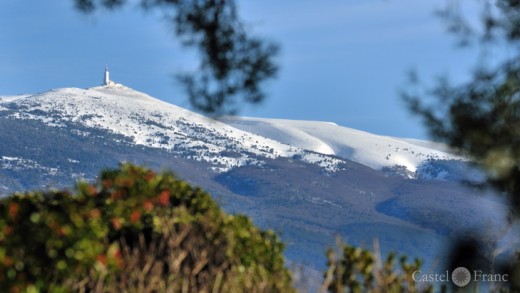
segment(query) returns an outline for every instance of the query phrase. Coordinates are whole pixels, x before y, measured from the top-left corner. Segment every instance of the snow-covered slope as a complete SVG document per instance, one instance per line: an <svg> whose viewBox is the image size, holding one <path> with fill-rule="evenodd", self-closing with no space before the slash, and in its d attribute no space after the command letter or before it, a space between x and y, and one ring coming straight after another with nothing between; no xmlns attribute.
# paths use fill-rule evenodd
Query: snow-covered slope
<svg viewBox="0 0 520 293"><path fill-rule="evenodd" d="M38 94L0 97L0 196L27 190L70 187L79 179L93 180L102 169L113 168L122 160L159 170L163 168L175 171L178 176L209 191L227 211L245 213L262 227L280 231L287 246L286 254L289 259L322 267L324 250L334 245L334 235L340 235L356 245L370 243L377 237L383 249L398 251L425 259L427 264L438 258L434 250L459 231L473 231L475 227L489 227L489 239L500 232L499 204L482 197L474 198L475 190L460 185L453 173L468 173L465 163L457 161L428 159L455 159L440 145L428 142L380 136L339 126L334 123L247 118L229 118L223 123L164 102L121 85L86 89L72 88L57 89ZM417 170L413 180L391 175L393 170L375 170L402 164L412 171ZM443 178L449 179L441 184L424 178Z"/></svg>
<svg viewBox="0 0 520 293"><path fill-rule="evenodd" d="M234 127L268 138L297 147L321 153L339 156L365 165L375 169L380 169L397 165L404 166L411 172L415 172L421 164L430 159L441 160L460 160L460 157L448 153L442 145L425 141L404 139L377 135L341 126L329 122L270 119L243 117L227 117L221 120Z"/></svg>
<svg viewBox="0 0 520 293"><path fill-rule="evenodd" d="M0 102L0 113L14 107L18 110L10 116L17 119L35 119L55 127L65 127L65 122L79 123L94 129L105 129L130 139L134 144L170 150L173 154L187 158L211 163L216 171L224 171L234 167L246 165L262 165L262 158L292 157L296 156L304 161L317 164L331 171L335 170L341 161L337 159L314 153L286 144L241 130L157 99L119 84L112 86L103 86L86 89L72 88L64 88L33 95L26 95L11 97L1 97Z"/></svg>
<svg viewBox="0 0 520 293"><path fill-rule="evenodd" d="M11 111L10 117L20 119L35 119L55 127L64 127L65 122L78 123L91 128L108 130L131 140L133 144L169 150L174 155L210 163L215 171L225 171L231 168L247 165L262 165L265 158L273 159L279 157L295 158L320 165L330 171L338 170L341 161L340 157L357 162L377 170L387 167L404 166L409 173L417 172L425 162L432 160L460 160L461 158L449 153L443 145L429 142L376 135L327 122L235 117L227 117L217 121L154 98L119 84L111 86L103 86L86 89L72 88L64 88L33 95L22 95L10 97L0 97L0 113L16 108L16 112Z"/></svg>

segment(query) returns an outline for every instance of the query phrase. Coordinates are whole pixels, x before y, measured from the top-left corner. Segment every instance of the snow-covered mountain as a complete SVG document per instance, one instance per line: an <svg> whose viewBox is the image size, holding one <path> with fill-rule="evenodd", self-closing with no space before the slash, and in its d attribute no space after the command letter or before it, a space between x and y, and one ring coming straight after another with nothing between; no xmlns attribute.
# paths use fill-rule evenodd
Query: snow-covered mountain
<svg viewBox="0 0 520 293"><path fill-rule="evenodd" d="M379 170L385 167L398 166L403 166L411 172L416 172L420 165L429 160L461 160L462 158L449 153L441 145L419 140L410 140L378 135L341 126L331 122L286 120L280 119L270 119L243 117L226 117L222 121L232 126L246 131L290 145L320 153L339 156Z"/></svg>
<svg viewBox="0 0 520 293"><path fill-rule="evenodd" d="M17 111L6 116L11 118L37 120L54 127L65 127L64 122L78 123L90 128L103 129L124 136L136 145L165 149L176 155L184 156L192 159L211 163L216 171L225 171L231 168L246 165L262 164L262 158L297 157L304 161L317 164L330 171L337 170L340 160L304 150L304 149L250 133L154 98L119 84L111 86L103 86L86 89L72 88L57 89L39 94L0 98L0 115L9 113L8 109L17 109Z"/></svg>
<svg viewBox="0 0 520 293"><path fill-rule="evenodd" d="M299 121L230 117L217 121L167 103L119 84L86 89L72 88L57 89L41 93L0 98L0 196L17 191L71 186L78 179L92 180L101 169L115 167L120 161L129 161L157 169L170 168L181 177L208 190L223 207L231 212L247 213L260 226L278 231L287 245L287 255L290 259L317 267L324 266L324 249L334 245L334 235L339 234L353 244L370 244L378 237L383 252L393 250L420 257L432 264L438 248L458 231L481 227L494 227L502 223L502 203L486 197L474 197L475 191L456 182L469 172L464 161L434 143L375 135L325 122ZM497 230L490 229L489 240L494 238ZM442 184L430 178L443 178Z"/></svg>
<svg viewBox="0 0 520 293"><path fill-rule="evenodd" d="M461 181L466 180L480 182L485 177L481 171L468 165L466 159L451 152L446 145L429 141L413 139L406 139L379 135L341 126L331 122L257 118L247 117L226 117L219 120L236 128L300 148L313 151L318 153L331 155L357 162L371 168L407 178L437 179Z"/></svg>
<svg viewBox="0 0 520 293"><path fill-rule="evenodd" d="M432 162L444 161L461 162L462 158L449 153L442 145L424 141L404 139L377 135L345 127L329 122L303 121L238 117L227 117L217 121L154 98L119 84L86 89L72 88L63 88L37 94L6 97L0 97L0 115L4 114L9 118L36 120L53 127L64 127L66 122L78 123L88 128L103 129L126 138L135 145L164 149L175 155L209 163L215 172L224 172L232 168L249 165L262 165L265 158L272 159L279 157L292 158L319 165L328 171L338 171L344 158L378 170L387 169L408 177L446 178L448 173L453 171L445 165L432 167ZM18 159L8 156L0 159L5 164ZM80 135L89 136L88 131Z"/></svg>

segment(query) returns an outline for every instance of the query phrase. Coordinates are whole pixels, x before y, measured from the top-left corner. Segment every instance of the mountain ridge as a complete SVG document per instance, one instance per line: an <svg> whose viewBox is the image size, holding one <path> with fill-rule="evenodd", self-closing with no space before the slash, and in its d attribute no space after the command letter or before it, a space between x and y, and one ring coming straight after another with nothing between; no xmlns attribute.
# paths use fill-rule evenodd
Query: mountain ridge
<svg viewBox="0 0 520 293"><path fill-rule="evenodd" d="M124 160L156 169L170 169L186 180L209 191L228 212L248 214L260 227L277 230L288 245L286 253L290 260L316 267L324 266L323 251L334 244L334 234L342 235L355 245L370 245L375 237L379 239L384 253L392 250L423 258L430 265L439 255L435 251L460 230L482 225L481 215L486 215L493 225L501 224L503 206L485 197L475 197L475 190L462 185L456 175L468 173L465 163L452 157L448 160L427 159L412 163L421 176L394 166L394 162L380 157L388 153L377 152L377 162L386 162L373 168L335 153L324 154L251 133L164 102L121 85L86 89L64 88L37 94L1 98L0 106L0 194L6 195L14 192L50 188L67 188L79 179L93 180L101 169L112 168ZM274 127L282 140L288 132L305 144L306 137L317 146L316 133L324 129L319 140L330 146L330 135L336 139L338 149L348 150L348 145L337 132L364 135L376 140L382 137L324 122L293 122L284 129ZM433 208L442 218L431 216L429 208ZM302 135L302 124L307 126L307 136ZM258 127L257 121L249 121L251 127ZM365 150L354 145L352 152ZM382 149L396 151L394 145ZM431 177L444 180L441 185ZM489 238L497 237L492 230ZM411 151L399 151L406 155Z"/></svg>
<svg viewBox="0 0 520 293"><path fill-rule="evenodd" d="M86 89L72 88L61 88L34 95L26 95L19 97L7 97L5 102L0 101L1 111L6 111L9 105L16 104L19 112L12 114L14 118L29 119L38 119L47 124L59 127L62 121L78 122L88 127L94 127L106 129L129 138L137 144L150 147L163 148L174 151L176 147L182 146L186 149L190 149L199 160L212 161L217 160L216 169L224 170L245 164L262 164L258 157L274 158L279 156L290 157L297 155L310 162L326 159L331 163L323 167L333 169L341 161L331 158L326 158L318 154L312 154L301 149L248 133L212 119L154 98L150 96L121 85L107 87L103 86ZM238 153L250 153L253 155L232 156L225 154L231 151ZM194 139L187 139L191 136L199 136Z"/></svg>
<svg viewBox="0 0 520 293"><path fill-rule="evenodd" d="M303 155L310 162L320 160L302 151L307 150L316 154L331 155L355 161L375 169L381 169L385 167L404 166L409 172L416 172L420 164L429 159L462 160L462 158L440 150L426 147L431 142L415 143L392 137L376 135L367 132L340 126L333 122L315 121L306 121L244 117L226 117L215 120L168 103L122 85L118 84L112 86L101 86L84 89L76 88L60 88L37 94L6 97L0 99L0 111L6 111L5 103L26 103L34 112L38 111L62 113L60 119L69 118L73 121L79 121L88 126L101 127L134 139L135 144L170 149L183 138L179 131L183 129L174 125L164 125L164 121L187 119L201 125L213 125L212 132L217 132L221 135L232 134L226 138L238 140L241 136L247 139L236 142L244 144L241 149L269 158L280 156L290 157ZM145 130L135 125L121 125L117 122L126 117L122 113L128 112L150 124ZM244 161L229 158L220 160L224 171L233 166L240 166ZM31 119L45 119L35 113L28 113L22 118ZM38 105L37 100L46 102L47 106ZM213 145L213 152L224 150ZM71 101L82 107L71 107ZM329 170L335 169L334 165L328 165ZM207 156L201 155L201 159L209 160ZM148 116L139 115L147 110ZM45 123L53 123L47 117ZM140 109L131 109L137 105ZM113 112L109 114L106 108ZM96 103L102 107L95 107ZM37 102L28 102L33 99Z"/></svg>
<svg viewBox="0 0 520 293"><path fill-rule="evenodd" d="M291 145L325 154L333 155L357 162L377 170L400 167L406 169L410 177L417 176L423 176L423 174L412 174L425 170L422 166L432 161L467 161L462 157L451 153L447 147L441 144L432 142L379 135L338 125L330 122L259 118L249 117L226 117L220 120L239 129L247 131Z"/></svg>

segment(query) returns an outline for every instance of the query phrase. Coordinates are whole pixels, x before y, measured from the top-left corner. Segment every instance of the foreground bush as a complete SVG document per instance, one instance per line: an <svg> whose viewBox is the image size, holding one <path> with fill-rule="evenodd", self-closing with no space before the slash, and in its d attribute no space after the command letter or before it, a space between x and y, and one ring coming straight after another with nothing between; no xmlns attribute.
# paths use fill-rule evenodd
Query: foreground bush
<svg viewBox="0 0 520 293"><path fill-rule="evenodd" d="M353 292L358 293L364 292L379 293L395 292L396 293L404 292L411 293L425 293L434 291L433 285L424 282L420 287L413 279L413 272L419 270L421 266L421 262L417 259L412 262L408 262L406 256L400 257L398 266L395 262L397 256L393 253L389 253L385 260L381 258L376 248L375 252L343 243L340 247L342 251L339 254L339 258L332 249L327 252L328 260L324 283L322 287L322 292L327 291L333 293ZM444 292L446 288L443 286L442 291Z"/></svg>
<svg viewBox="0 0 520 293"><path fill-rule="evenodd" d="M119 169L102 172L96 184L79 183L74 192L60 191L17 194L0 200L0 292L111 292L116 291L129 292L293 292L290 275L284 265L283 245L272 232L259 230L244 216L232 216L224 213L208 194L176 178L170 173L156 174L149 170L124 163Z"/></svg>

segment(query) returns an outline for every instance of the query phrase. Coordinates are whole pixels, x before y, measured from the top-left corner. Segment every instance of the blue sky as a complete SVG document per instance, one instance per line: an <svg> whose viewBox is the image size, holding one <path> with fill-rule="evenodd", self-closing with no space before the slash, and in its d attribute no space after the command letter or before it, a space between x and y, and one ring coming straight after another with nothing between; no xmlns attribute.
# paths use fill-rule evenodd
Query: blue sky
<svg viewBox="0 0 520 293"><path fill-rule="evenodd" d="M333 0L323 1L295 0L279 1L271 0L253 1L239 0L239 10L243 19L252 32L275 41L281 45L281 53L277 60L281 67L278 79L270 81L267 85L268 98L262 105L243 108L241 115L276 118L331 121L341 125L380 134L403 137L426 138L425 130L418 119L408 113L397 93L406 80L406 71L415 67L424 81L432 81L437 76L448 73L453 80L460 81L467 78L476 59L475 51L456 49L454 39L446 34L441 22L433 13L443 1L433 0ZM173 77L175 73L196 68L196 53L177 45L173 32L158 12L144 12L133 5L114 12L100 11L88 16L73 10L72 0L5 0L0 2L0 95L40 92L59 87L89 87L101 84L105 63L109 66L113 80L166 101L189 108L185 95Z"/></svg>

